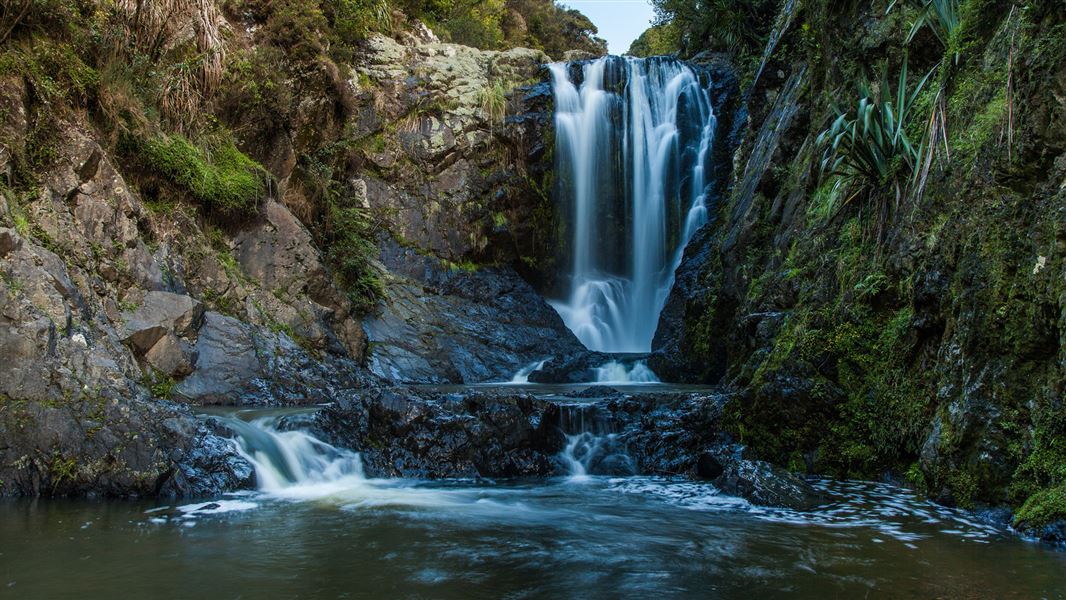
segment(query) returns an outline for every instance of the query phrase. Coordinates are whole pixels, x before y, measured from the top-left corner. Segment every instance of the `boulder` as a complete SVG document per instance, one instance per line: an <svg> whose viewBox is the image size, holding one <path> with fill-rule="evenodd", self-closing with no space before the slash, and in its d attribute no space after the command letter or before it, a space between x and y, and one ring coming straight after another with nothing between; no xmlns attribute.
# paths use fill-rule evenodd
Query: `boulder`
<svg viewBox="0 0 1066 600"><path fill-rule="evenodd" d="M162 339L169 333L189 339L194 339L203 320L204 308L201 302L189 296L167 292L151 291L146 293L140 306L128 313L124 314L125 322L122 332L122 339L129 344L139 356L144 356Z"/></svg>
<svg viewBox="0 0 1066 600"><path fill-rule="evenodd" d="M263 375L255 341L246 327L237 319L214 312L207 311L195 345L199 368L181 382L176 391L179 396L194 402L208 404L233 404L241 394Z"/></svg>
<svg viewBox="0 0 1066 600"><path fill-rule="evenodd" d="M722 472L712 481L723 493L741 497L756 505L783 507L798 510L810 510L826 501L823 496L802 478L781 468L762 461L748 460L732 455L716 457Z"/></svg>
<svg viewBox="0 0 1066 600"><path fill-rule="evenodd" d="M10 253L18 250L22 244L21 238L14 229L6 228L0 228L0 260Z"/></svg>
<svg viewBox="0 0 1066 600"><path fill-rule="evenodd" d="M371 349L368 366L376 375L401 383L468 383L509 381L523 367L551 357L564 361L587 351L566 327L558 315L531 286L510 268L488 267L469 270L444 266L439 261L397 244L388 243L383 246L383 259L392 274L386 288L386 299L379 312L367 320L365 326Z"/></svg>
<svg viewBox="0 0 1066 600"><path fill-rule="evenodd" d="M272 200L267 202L263 210L263 219L252 227L242 230L236 237L235 256L243 274L257 282L261 288L280 299L289 300L305 296L311 301L312 306L302 311L318 317L329 326L353 359L361 361L365 346L365 337L350 313L351 304L346 295L338 289L311 235L300 221L282 204ZM323 348L328 334L294 315L283 323L295 328L315 329L313 335L303 337ZM365 183L362 187L365 194Z"/></svg>
<svg viewBox="0 0 1066 600"><path fill-rule="evenodd" d="M180 496L215 495L253 486L252 466L238 454L232 443L211 432L185 409L169 403L82 396L76 399L58 402L7 401L0 415L0 439L5 440L0 450L0 495L97 496Z"/></svg>
<svg viewBox="0 0 1066 600"><path fill-rule="evenodd" d="M370 383L359 364L341 355L311 353L282 331L275 332L217 312L207 311L195 343L189 351L192 358L192 373L177 384L173 392L176 398L193 404L224 405L302 405L327 403L346 390L364 387Z"/></svg>
<svg viewBox="0 0 1066 600"><path fill-rule="evenodd" d="M181 378L190 374L193 370L196 359L188 342L179 338L173 333L168 331L165 335L156 342L144 355L145 361L158 371L174 378Z"/></svg>

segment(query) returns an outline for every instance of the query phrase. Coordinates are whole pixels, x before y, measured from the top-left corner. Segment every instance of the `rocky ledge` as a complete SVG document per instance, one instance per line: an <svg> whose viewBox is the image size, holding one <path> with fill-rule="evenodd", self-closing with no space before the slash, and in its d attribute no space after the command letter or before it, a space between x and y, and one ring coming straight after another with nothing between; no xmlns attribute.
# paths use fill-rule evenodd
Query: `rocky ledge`
<svg viewBox="0 0 1066 600"><path fill-rule="evenodd" d="M457 478L490 478L562 476L568 473L566 445L582 443L581 436L600 438L595 451L578 450L577 457L589 474L646 475L678 476L710 481L724 493L741 496L756 504L808 509L822 502L818 493L802 478L763 462L747 459L722 431L720 424L725 395L704 393L668 394L628 394L597 388L548 399L527 393L502 390L477 390L452 393L406 388L383 388L354 394L325 408L314 416L309 427L329 443L359 451L369 477ZM309 423L293 421L290 426L306 427Z"/></svg>
<svg viewBox="0 0 1066 600"><path fill-rule="evenodd" d="M212 430L208 424L192 416L186 407L169 402L81 397L64 401L27 402L0 398L0 495L47 496L212 496L236 489L252 487L255 481L252 466L239 455L231 442Z"/></svg>

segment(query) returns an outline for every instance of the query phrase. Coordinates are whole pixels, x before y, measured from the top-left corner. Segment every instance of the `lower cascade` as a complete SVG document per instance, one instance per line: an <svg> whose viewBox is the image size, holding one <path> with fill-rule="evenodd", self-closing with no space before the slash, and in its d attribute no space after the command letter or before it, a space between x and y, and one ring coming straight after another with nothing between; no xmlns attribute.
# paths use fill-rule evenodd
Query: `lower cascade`
<svg viewBox="0 0 1066 600"><path fill-rule="evenodd" d="M659 379L647 365L645 361L638 361L628 368L624 363L617 361L611 361L595 369L596 375L596 383L607 384L660 383Z"/></svg>
<svg viewBox="0 0 1066 600"><path fill-rule="evenodd" d="M529 378L532 373L541 369L549 359L544 359L525 366L514 375L509 383L516 384L524 384L529 383Z"/></svg>
<svg viewBox="0 0 1066 600"><path fill-rule="evenodd" d="M566 324L589 349L602 352L633 353L649 352L660 314L673 283L674 274L688 240L707 220L706 198L711 180L711 159L716 120L710 97L696 70L680 61L663 57L645 59L606 57L585 63L555 63L550 66L555 101L556 155L556 201L561 213L570 217L571 235L569 284L566 298L551 302Z"/></svg>
<svg viewBox="0 0 1066 600"><path fill-rule="evenodd" d="M252 464L255 470L258 488L263 491L272 492L291 491L300 487L340 483L357 484L366 480L359 453L335 447L316 438L307 432L298 430L283 431L278 428L278 419L271 417L260 417L249 422L234 418L220 419L237 434L235 440L239 453Z"/></svg>
<svg viewBox="0 0 1066 600"><path fill-rule="evenodd" d="M618 438L618 425L603 417L596 406L585 404L565 404L560 406L561 418L561 427L566 438L566 443L559 457L569 477L573 480L581 481L592 475L633 475L637 471L635 463L626 451L625 446Z"/></svg>

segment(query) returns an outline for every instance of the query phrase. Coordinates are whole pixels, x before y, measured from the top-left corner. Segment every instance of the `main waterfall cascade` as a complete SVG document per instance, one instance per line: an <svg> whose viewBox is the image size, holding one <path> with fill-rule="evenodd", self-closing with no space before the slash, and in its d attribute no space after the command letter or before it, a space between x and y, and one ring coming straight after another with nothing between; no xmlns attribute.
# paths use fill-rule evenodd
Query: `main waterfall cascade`
<svg viewBox="0 0 1066 600"><path fill-rule="evenodd" d="M692 67L664 56L646 59L606 57L582 64L558 63L550 65L555 104L556 198L560 211L571 216L572 239L568 297L550 302L577 337L591 350L615 353L650 352L658 318L673 284L674 273L691 236L707 221L706 197L711 183L711 157L716 121L709 93Z"/></svg>

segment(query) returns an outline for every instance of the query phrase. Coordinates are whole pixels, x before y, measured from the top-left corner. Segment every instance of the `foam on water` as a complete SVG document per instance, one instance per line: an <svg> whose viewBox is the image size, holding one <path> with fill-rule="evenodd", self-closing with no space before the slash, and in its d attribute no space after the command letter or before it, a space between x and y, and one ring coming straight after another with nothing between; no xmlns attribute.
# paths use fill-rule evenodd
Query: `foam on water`
<svg viewBox="0 0 1066 600"><path fill-rule="evenodd" d="M889 484L843 481L816 481L812 484L831 501L812 511L757 506L741 498L726 495L709 483L673 478L633 476L625 477L595 475L604 472L633 473L636 468L617 433L602 430L602 423L577 419L559 458L570 477L523 488L460 481L434 482L366 478L358 453L335 447L303 431L280 430L277 418L259 418L250 422L226 418L226 424L239 433L233 444L254 467L259 483L259 491L231 494L217 500L154 508L145 512L147 523L176 522L190 527L196 519L258 510L267 502L323 503L341 510L364 510L384 507L417 511L427 517L472 519L513 522L527 520L532 524L555 521L574 507L561 508L551 501L554 487L581 483L580 492L568 488L564 495L613 494L638 497L686 510L741 514L760 521L789 525L871 531L871 541L898 540L911 550L933 535L947 535L982 544L1006 533L1003 528L981 521L968 512L942 507Z"/></svg>
<svg viewBox="0 0 1066 600"><path fill-rule="evenodd" d="M637 384L660 383L659 379L651 369L647 366L646 361L641 360L628 367L623 363L616 361L611 361L595 369L596 378L595 382L599 384Z"/></svg>
<svg viewBox="0 0 1066 600"><path fill-rule="evenodd" d="M532 373L541 369L549 359L545 359L528 364L521 369L514 375L509 383L514 384L525 384L529 383L529 377Z"/></svg>

